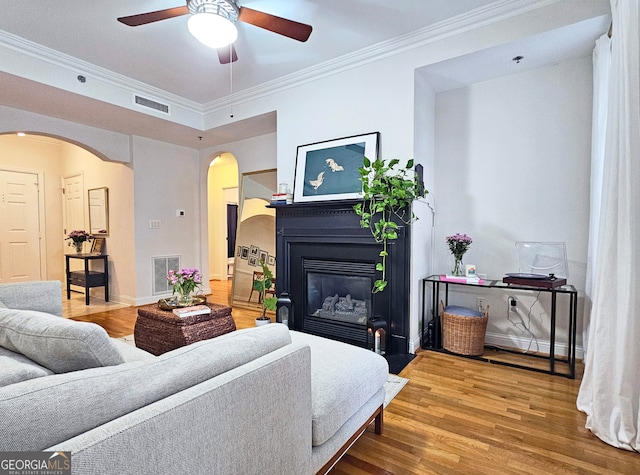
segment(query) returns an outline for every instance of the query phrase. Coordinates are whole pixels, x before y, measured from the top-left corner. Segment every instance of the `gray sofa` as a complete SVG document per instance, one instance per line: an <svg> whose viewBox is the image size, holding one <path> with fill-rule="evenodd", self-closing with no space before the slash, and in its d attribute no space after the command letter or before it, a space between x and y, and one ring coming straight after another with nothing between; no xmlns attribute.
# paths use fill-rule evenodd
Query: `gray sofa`
<svg viewBox="0 0 640 475"><path fill-rule="evenodd" d="M55 281L0 285L0 451L70 451L73 474L309 474L326 472L373 420L378 434L382 429L382 408L388 368L385 358L360 348L296 332L278 324L237 331L171 351L157 357L110 337L100 326L61 318L61 284Z"/></svg>

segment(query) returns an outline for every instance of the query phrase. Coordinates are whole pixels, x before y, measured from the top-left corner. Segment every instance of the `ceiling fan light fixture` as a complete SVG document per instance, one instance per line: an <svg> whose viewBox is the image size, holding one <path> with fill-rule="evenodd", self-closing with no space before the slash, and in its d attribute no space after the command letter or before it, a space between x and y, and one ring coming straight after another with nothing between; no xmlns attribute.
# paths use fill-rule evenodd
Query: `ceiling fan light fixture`
<svg viewBox="0 0 640 475"><path fill-rule="evenodd" d="M210 48L217 49L227 46L232 43L237 39L238 32L234 23L228 19L215 13L203 12L191 15L188 20L188 29L191 34L202 43Z"/></svg>

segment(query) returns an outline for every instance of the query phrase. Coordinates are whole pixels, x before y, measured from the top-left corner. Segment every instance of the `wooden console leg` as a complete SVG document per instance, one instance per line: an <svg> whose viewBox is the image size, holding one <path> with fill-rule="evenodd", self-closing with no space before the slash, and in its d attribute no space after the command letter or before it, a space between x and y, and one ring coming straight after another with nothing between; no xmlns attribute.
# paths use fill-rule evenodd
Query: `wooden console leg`
<svg viewBox="0 0 640 475"><path fill-rule="evenodd" d="M377 435L381 435L383 431L383 415L384 409L383 411L383 406L381 406L378 413L375 418L375 432Z"/></svg>

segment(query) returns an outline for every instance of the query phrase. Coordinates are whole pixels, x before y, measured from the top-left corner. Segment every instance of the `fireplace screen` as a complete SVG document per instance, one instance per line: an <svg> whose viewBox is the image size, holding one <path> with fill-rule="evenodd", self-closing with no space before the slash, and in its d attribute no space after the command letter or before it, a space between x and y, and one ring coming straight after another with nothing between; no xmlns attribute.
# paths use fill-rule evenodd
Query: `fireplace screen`
<svg viewBox="0 0 640 475"><path fill-rule="evenodd" d="M365 325L371 311L371 290L373 283L371 277L361 276L340 275L316 272L308 272L307 277L307 315L314 317Z"/></svg>

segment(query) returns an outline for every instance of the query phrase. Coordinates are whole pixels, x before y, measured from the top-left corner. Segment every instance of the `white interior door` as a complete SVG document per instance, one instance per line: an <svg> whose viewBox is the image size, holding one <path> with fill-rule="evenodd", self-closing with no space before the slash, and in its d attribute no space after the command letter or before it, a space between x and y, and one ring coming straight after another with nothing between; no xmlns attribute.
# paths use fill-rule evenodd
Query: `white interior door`
<svg viewBox="0 0 640 475"><path fill-rule="evenodd" d="M38 174L0 170L0 283L41 280L40 253L39 204L38 195L39 191Z"/></svg>
<svg viewBox="0 0 640 475"><path fill-rule="evenodd" d="M63 177L64 225L64 239L72 230L85 230L84 199L84 192L83 175L80 173ZM69 243L67 241L65 245Z"/></svg>

